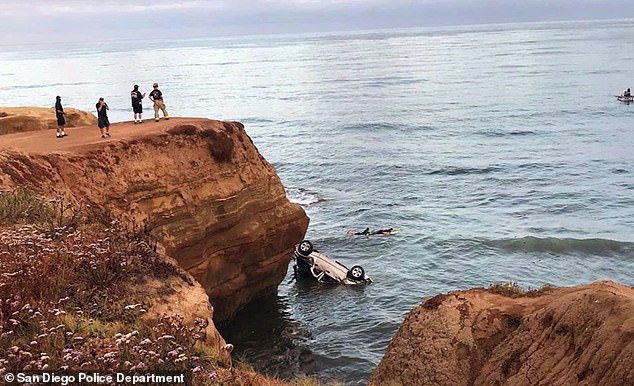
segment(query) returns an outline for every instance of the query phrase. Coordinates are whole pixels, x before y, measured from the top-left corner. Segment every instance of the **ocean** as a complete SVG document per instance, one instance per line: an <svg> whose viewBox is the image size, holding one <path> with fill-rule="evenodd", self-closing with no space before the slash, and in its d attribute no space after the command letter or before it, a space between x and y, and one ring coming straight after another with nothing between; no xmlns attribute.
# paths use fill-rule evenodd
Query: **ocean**
<svg viewBox="0 0 634 386"><path fill-rule="evenodd" d="M495 282L514 282L528 289L550 284L564 287L607 279L634 286L634 105L620 104L614 96L634 84L634 22L620 21L543 23L178 40L5 46L0 51L0 103L5 106L53 106L56 95L62 95L64 106L93 111L98 98L103 96L111 107L110 121L132 120L129 93L136 82L145 93L158 81L171 115L241 121L263 156L275 166L291 201L302 204L311 220L306 237L321 251L347 265L362 265L375 282L365 287L332 286L293 281L291 270L276 294L251 305L220 329L229 342L235 343L237 357L270 374L286 377L304 374L351 384L364 384L409 310L430 296L452 290L486 286ZM401 233L387 237L347 237L346 230L359 230L396 227ZM145 102L145 118L151 118L150 104Z"/></svg>

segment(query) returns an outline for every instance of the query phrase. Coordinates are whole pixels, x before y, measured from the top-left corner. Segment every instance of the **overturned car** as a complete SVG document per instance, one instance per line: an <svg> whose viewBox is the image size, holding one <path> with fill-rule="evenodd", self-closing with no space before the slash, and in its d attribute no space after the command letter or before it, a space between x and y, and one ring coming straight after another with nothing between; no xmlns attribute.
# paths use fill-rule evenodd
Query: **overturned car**
<svg viewBox="0 0 634 386"><path fill-rule="evenodd" d="M368 284L372 282L371 278L365 274L364 270L361 266L356 265L349 269L344 265L319 252L315 249L310 241L304 240L295 247L294 258L296 262L294 266L295 278L308 277L313 278L322 283L359 284Z"/></svg>

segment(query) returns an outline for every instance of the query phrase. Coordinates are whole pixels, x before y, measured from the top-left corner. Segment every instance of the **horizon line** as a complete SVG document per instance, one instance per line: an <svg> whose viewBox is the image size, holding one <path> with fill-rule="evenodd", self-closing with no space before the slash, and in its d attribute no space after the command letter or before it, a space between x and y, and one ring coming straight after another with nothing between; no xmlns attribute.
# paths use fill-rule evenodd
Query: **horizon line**
<svg viewBox="0 0 634 386"><path fill-rule="evenodd" d="M579 19L544 20L524 21L511 21L472 23L442 24L422 26L396 27L386 27L373 29L361 28L323 30L307 32L293 32L237 33L220 34L211 36L191 35L193 36L180 36L169 38L170 41L191 40L208 40L238 38L261 37L273 37L293 35L297 36L320 35L334 35L344 33L356 33L360 34L384 31L430 30L431 31L457 27L467 28L474 27L520 25L549 24L555 24L579 22L588 23L606 22L611 21L618 22L633 21L634 18L628 17L623 18ZM0 43L0 47L31 46L37 46L54 44L58 43L77 44L94 44L94 41L88 40L55 40L44 42ZM166 38L139 38L135 39L119 38L101 40L101 42L111 43L120 42L164 42Z"/></svg>

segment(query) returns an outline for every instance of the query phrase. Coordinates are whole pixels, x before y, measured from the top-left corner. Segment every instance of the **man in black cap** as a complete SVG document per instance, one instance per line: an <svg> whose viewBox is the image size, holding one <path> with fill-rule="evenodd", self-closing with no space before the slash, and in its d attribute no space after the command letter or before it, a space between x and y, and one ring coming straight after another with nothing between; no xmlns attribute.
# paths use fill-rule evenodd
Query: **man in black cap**
<svg viewBox="0 0 634 386"><path fill-rule="evenodd" d="M149 95L149 99L154 103L155 121L158 122L159 120L159 109L162 110L165 119L168 120L169 116L167 111L163 100L162 93L158 88L158 83L153 83L153 91Z"/></svg>
<svg viewBox="0 0 634 386"><path fill-rule="evenodd" d="M134 118L134 124L143 123L142 116L142 100L145 96L145 93L141 93L138 89L139 89L139 85L134 85L134 89L131 92L131 101L133 110ZM138 115L138 120L137 118Z"/></svg>

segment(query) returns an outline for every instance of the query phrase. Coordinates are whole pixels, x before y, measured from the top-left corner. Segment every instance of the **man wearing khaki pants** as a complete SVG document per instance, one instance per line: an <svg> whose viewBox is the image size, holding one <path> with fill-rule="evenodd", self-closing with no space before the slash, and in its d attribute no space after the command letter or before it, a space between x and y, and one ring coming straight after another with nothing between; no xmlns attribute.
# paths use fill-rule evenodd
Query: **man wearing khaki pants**
<svg viewBox="0 0 634 386"><path fill-rule="evenodd" d="M169 116L163 101L162 92L158 88L158 83L153 83L153 91L149 95L149 99L154 103L155 121L158 122L159 120L159 109L162 110L165 119L168 120Z"/></svg>

